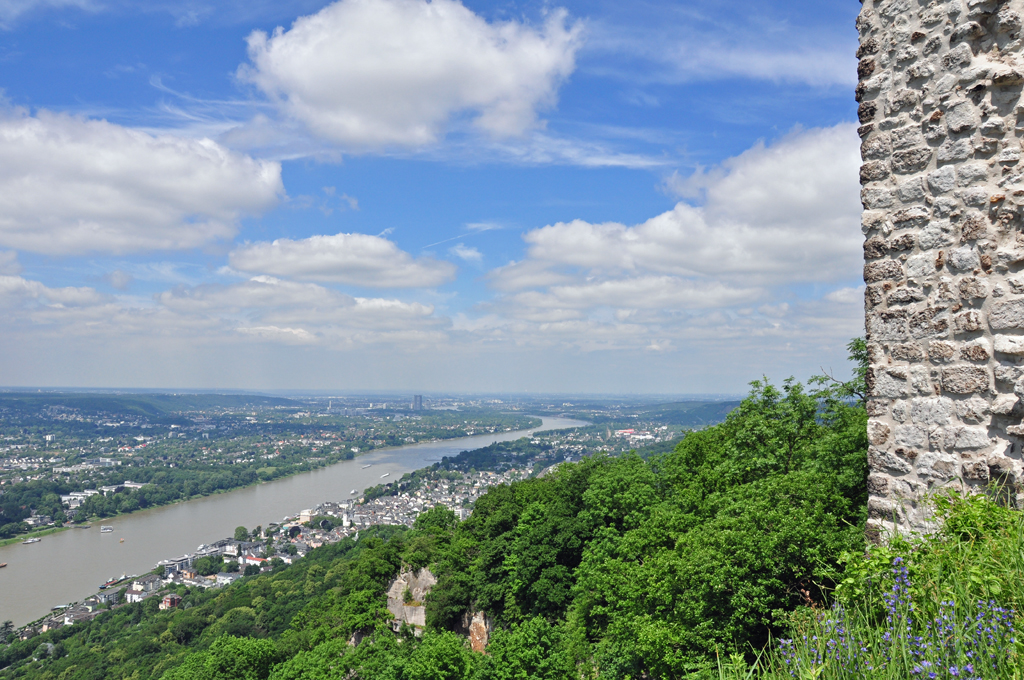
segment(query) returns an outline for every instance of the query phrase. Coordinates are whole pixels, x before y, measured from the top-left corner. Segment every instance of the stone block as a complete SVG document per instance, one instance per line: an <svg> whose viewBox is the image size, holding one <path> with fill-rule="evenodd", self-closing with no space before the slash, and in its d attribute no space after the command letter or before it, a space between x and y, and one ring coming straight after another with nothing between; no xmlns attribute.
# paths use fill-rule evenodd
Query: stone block
<svg viewBox="0 0 1024 680"><path fill-rule="evenodd" d="M909 461L893 453L877 447L869 447L869 469L874 472L885 472L899 474L905 474L910 472L913 468Z"/></svg>
<svg viewBox="0 0 1024 680"><path fill-rule="evenodd" d="M955 366L942 369L942 389L946 392L953 394L969 394L988 391L990 384L990 376L987 368L975 366Z"/></svg>
<svg viewBox="0 0 1024 680"><path fill-rule="evenodd" d="M870 444L878 446L884 445L887 441L891 432L890 428L885 423L875 419L869 419L868 424L868 439Z"/></svg>
<svg viewBox="0 0 1024 680"><path fill-rule="evenodd" d="M860 180L861 184L866 184L872 182L884 180L889 176L890 172L888 164L882 161L870 161L861 165L860 174Z"/></svg>
<svg viewBox="0 0 1024 680"><path fill-rule="evenodd" d="M956 354L957 346L953 343L945 341L934 341L929 343L928 348L928 355L930 360L934 363L947 363L953 360Z"/></svg>
<svg viewBox="0 0 1024 680"><path fill-rule="evenodd" d="M990 406L988 401L976 396L974 396L968 399L956 401L955 405L957 417L962 421L970 423L981 423L987 420L987 415L990 411Z"/></svg>
<svg viewBox="0 0 1024 680"><path fill-rule="evenodd" d="M882 281L895 281L903 278L903 266L895 260L886 260L882 262L872 262L864 265L864 283L873 284Z"/></svg>
<svg viewBox="0 0 1024 680"><path fill-rule="evenodd" d="M1013 336L998 334L994 338L994 352L999 353L1020 356L1024 356L1024 336Z"/></svg>
<svg viewBox="0 0 1024 680"><path fill-rule="evenodd" d="M946 434L947 438L946 448L957 450L974 450L986 448L992 444L987 428L957 427L947 428Z"/></svg>
<svg viewBox="0 0 1024 680"><path fill-rule="evenodd" d="M952 269L960 271L972 271L980 268L980 260L979 255L975 248L970 246L963 246L950 251L948 255L948 264Z"/></svg>
<svg viewBox="0 0 1024 680"><path fill-rule="evenodd" d="M921 171L927 167L932 157L933 151L929 148L926 147L892 152L892 171L897 174L907 174Z"/></svg>
<svg viewBox="0 0 1024 680"><path fill-rule="evenodd" d="M965 479L985 482L989 481L989 467L985 461L969 461L962 464L962 475Z"/></svg>
<svg viewBox="0 0 1024 680"><path fill-rule="evenodd" d="M911 401L910 417L913 423L931 425L945 425L950 423L955 411L954 401L947 397L936 397L934 398L916 398Z"/></svg>
<svg viewBox="0 0 1024 680"><path fill-rule="evenodd" d="M943 482L958 475L959 469L958 461L951 455L940 452L927 452L916 458L914 467L919 479L927 481Z"/></svg>
<svg viewBox="0 0 1024 680"><path fill-rule="evenodd" d="M989 326L994 330L1017 329L1024 329L1024 299L1012 300L992 304L989 314Z"/></svg>
<svg viewBox="0 0 1024 680"><path fill-rule="evenodd" d="M992 353L989 341L984 338L979 338L963 344L960 349L960 358L963 360L977 362L986 362L991 358Z"/></svg>
<svg viewBox="0 0 1024 680"><path fill-rule="evenodd" d="M907 383L905 379L901 379L884 370L876 369L873 374L874 378L873 387L870 391L872 396L876 397L893 398L898 398L906 396L907 392Z"/></svg>
<svg viewBox="0 0 1024 680"><path fill-rule="evenodd" d="M953 190L956 185L956 169L952 166L945 166L929 173L927 177L927 184L932 193L936 195L947 193Z"/></svg>
<svg viewBox="0 0 1024 680"><path fill-rule="evenodd" d="M920 346L912 343L893 345L890 349L890 356L894 359L900 361L919 362L924 360L925 355Z"/></svg>
<svg viewBox="0 0 1024 680"><path fill-rule="evenodd" d="M910 424L902 424L895 427L893 431L894 442L898 447L911 448L923 448L927 446L928 442L928 430L920 425Z"/></svg>

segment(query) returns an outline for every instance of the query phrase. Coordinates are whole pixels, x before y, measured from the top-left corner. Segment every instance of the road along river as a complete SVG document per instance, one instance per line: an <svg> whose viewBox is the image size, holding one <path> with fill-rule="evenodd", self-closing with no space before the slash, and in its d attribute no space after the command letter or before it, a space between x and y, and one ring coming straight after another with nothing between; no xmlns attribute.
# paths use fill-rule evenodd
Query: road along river
<svg viewBox="0 0 1024 680"><path fill-rule="evenodd" d="M87 529L70 529L43 538L39 543L28 545L17 543L0 548L0 561L9 565L0 570L0 621L12 620L17 627L45 615L52 607L83 599L96 591L98 586L113 576L141 574L153 568L158 561L195 551L198 545L231 536L237 526L265 526L325 501L341 501L358 495L364 489L381 483L383 473L390 473L386 481L394 481L403 475L464 451L482 448L495 442L514 440L536 431L576 427L587 424L577 420L544 417L540 428L412 445L376 451L328 467L221 494L155 508L102 521L114 527L114 532L101 534L99 521Z"/></svg>

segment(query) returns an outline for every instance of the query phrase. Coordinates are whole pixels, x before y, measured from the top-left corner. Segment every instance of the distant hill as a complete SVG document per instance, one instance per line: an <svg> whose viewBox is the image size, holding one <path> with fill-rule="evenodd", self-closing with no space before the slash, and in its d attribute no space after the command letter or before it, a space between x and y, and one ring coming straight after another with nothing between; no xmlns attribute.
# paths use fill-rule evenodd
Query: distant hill
<svg viewBox="0 0 1024 680"><path fill-rule="evenodd" d="M83 393L21 393L0 393L0 407L27 413L33 413L48 407L57 406L74 409L84 414L115 413L156 417L179 412L220 408L232 408L286 406L300 407L300 403L290 399L257 395L179 394L125 394L119 395Z"/></svg>
<svg viewBox="0 0 1024 680"><path fill-rule="evenodd" d="M643 410L643 415L663 420L667 424L689 427L701 427L719 423L725 420L728 414L740 405L741 401L709 402L678 402L659 405Z"/></svg>

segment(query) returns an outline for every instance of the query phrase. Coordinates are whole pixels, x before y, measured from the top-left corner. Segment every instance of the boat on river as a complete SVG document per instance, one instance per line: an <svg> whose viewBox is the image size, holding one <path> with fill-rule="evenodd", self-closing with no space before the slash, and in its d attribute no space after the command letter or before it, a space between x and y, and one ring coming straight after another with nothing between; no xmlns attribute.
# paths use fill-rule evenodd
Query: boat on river
<svg viewBox="0 0 1024 680"><path fill-rule="evenodd" d="M381 477L382 479L387 477L391 474L389 473L384 473Z"/></svg>
<svg viewBox="0 0 1024 680"><path fill-rule="evenodd" d="M111 526L101 526L100 532L103 533L108 533L113 532L114 528Z"/></svg>
<svg viewBox="0 0 1024 680"><path fill-rule="evenodd" d="M34 538L30 538L22 542L22 544L29 545L27 544L32 544L40 542L43 539L36 537Z"/></svg>
<svg viewBox="0 0 1024 680"><path fill-rule="evenodd" d="M366 469L372 466L372 464L367 464L369 465L365 465L360 469Z"/></svg>
<svg viewBox="0 0 1024 680"><path fill-rule="evenodd" d="M7 566L7 563L5 562L1 563L0 564L0 568L3 568Z"/></svg>

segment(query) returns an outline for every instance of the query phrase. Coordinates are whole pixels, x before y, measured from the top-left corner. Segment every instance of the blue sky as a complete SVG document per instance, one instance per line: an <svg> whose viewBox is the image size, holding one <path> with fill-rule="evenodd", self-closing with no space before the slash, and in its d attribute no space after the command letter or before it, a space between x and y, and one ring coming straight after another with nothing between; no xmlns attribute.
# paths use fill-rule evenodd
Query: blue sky
<svg viewBox="0 0 1024 680"><path fill-rule="evenodd" d="M0 0L0 316L0 385L282 389L685 393L738 392L755 376L806 377L824 366L846 371L844 344L862 329L854 76L858 3L764 2L470 2L406 0L184 3L76 0Z"/></svg>

